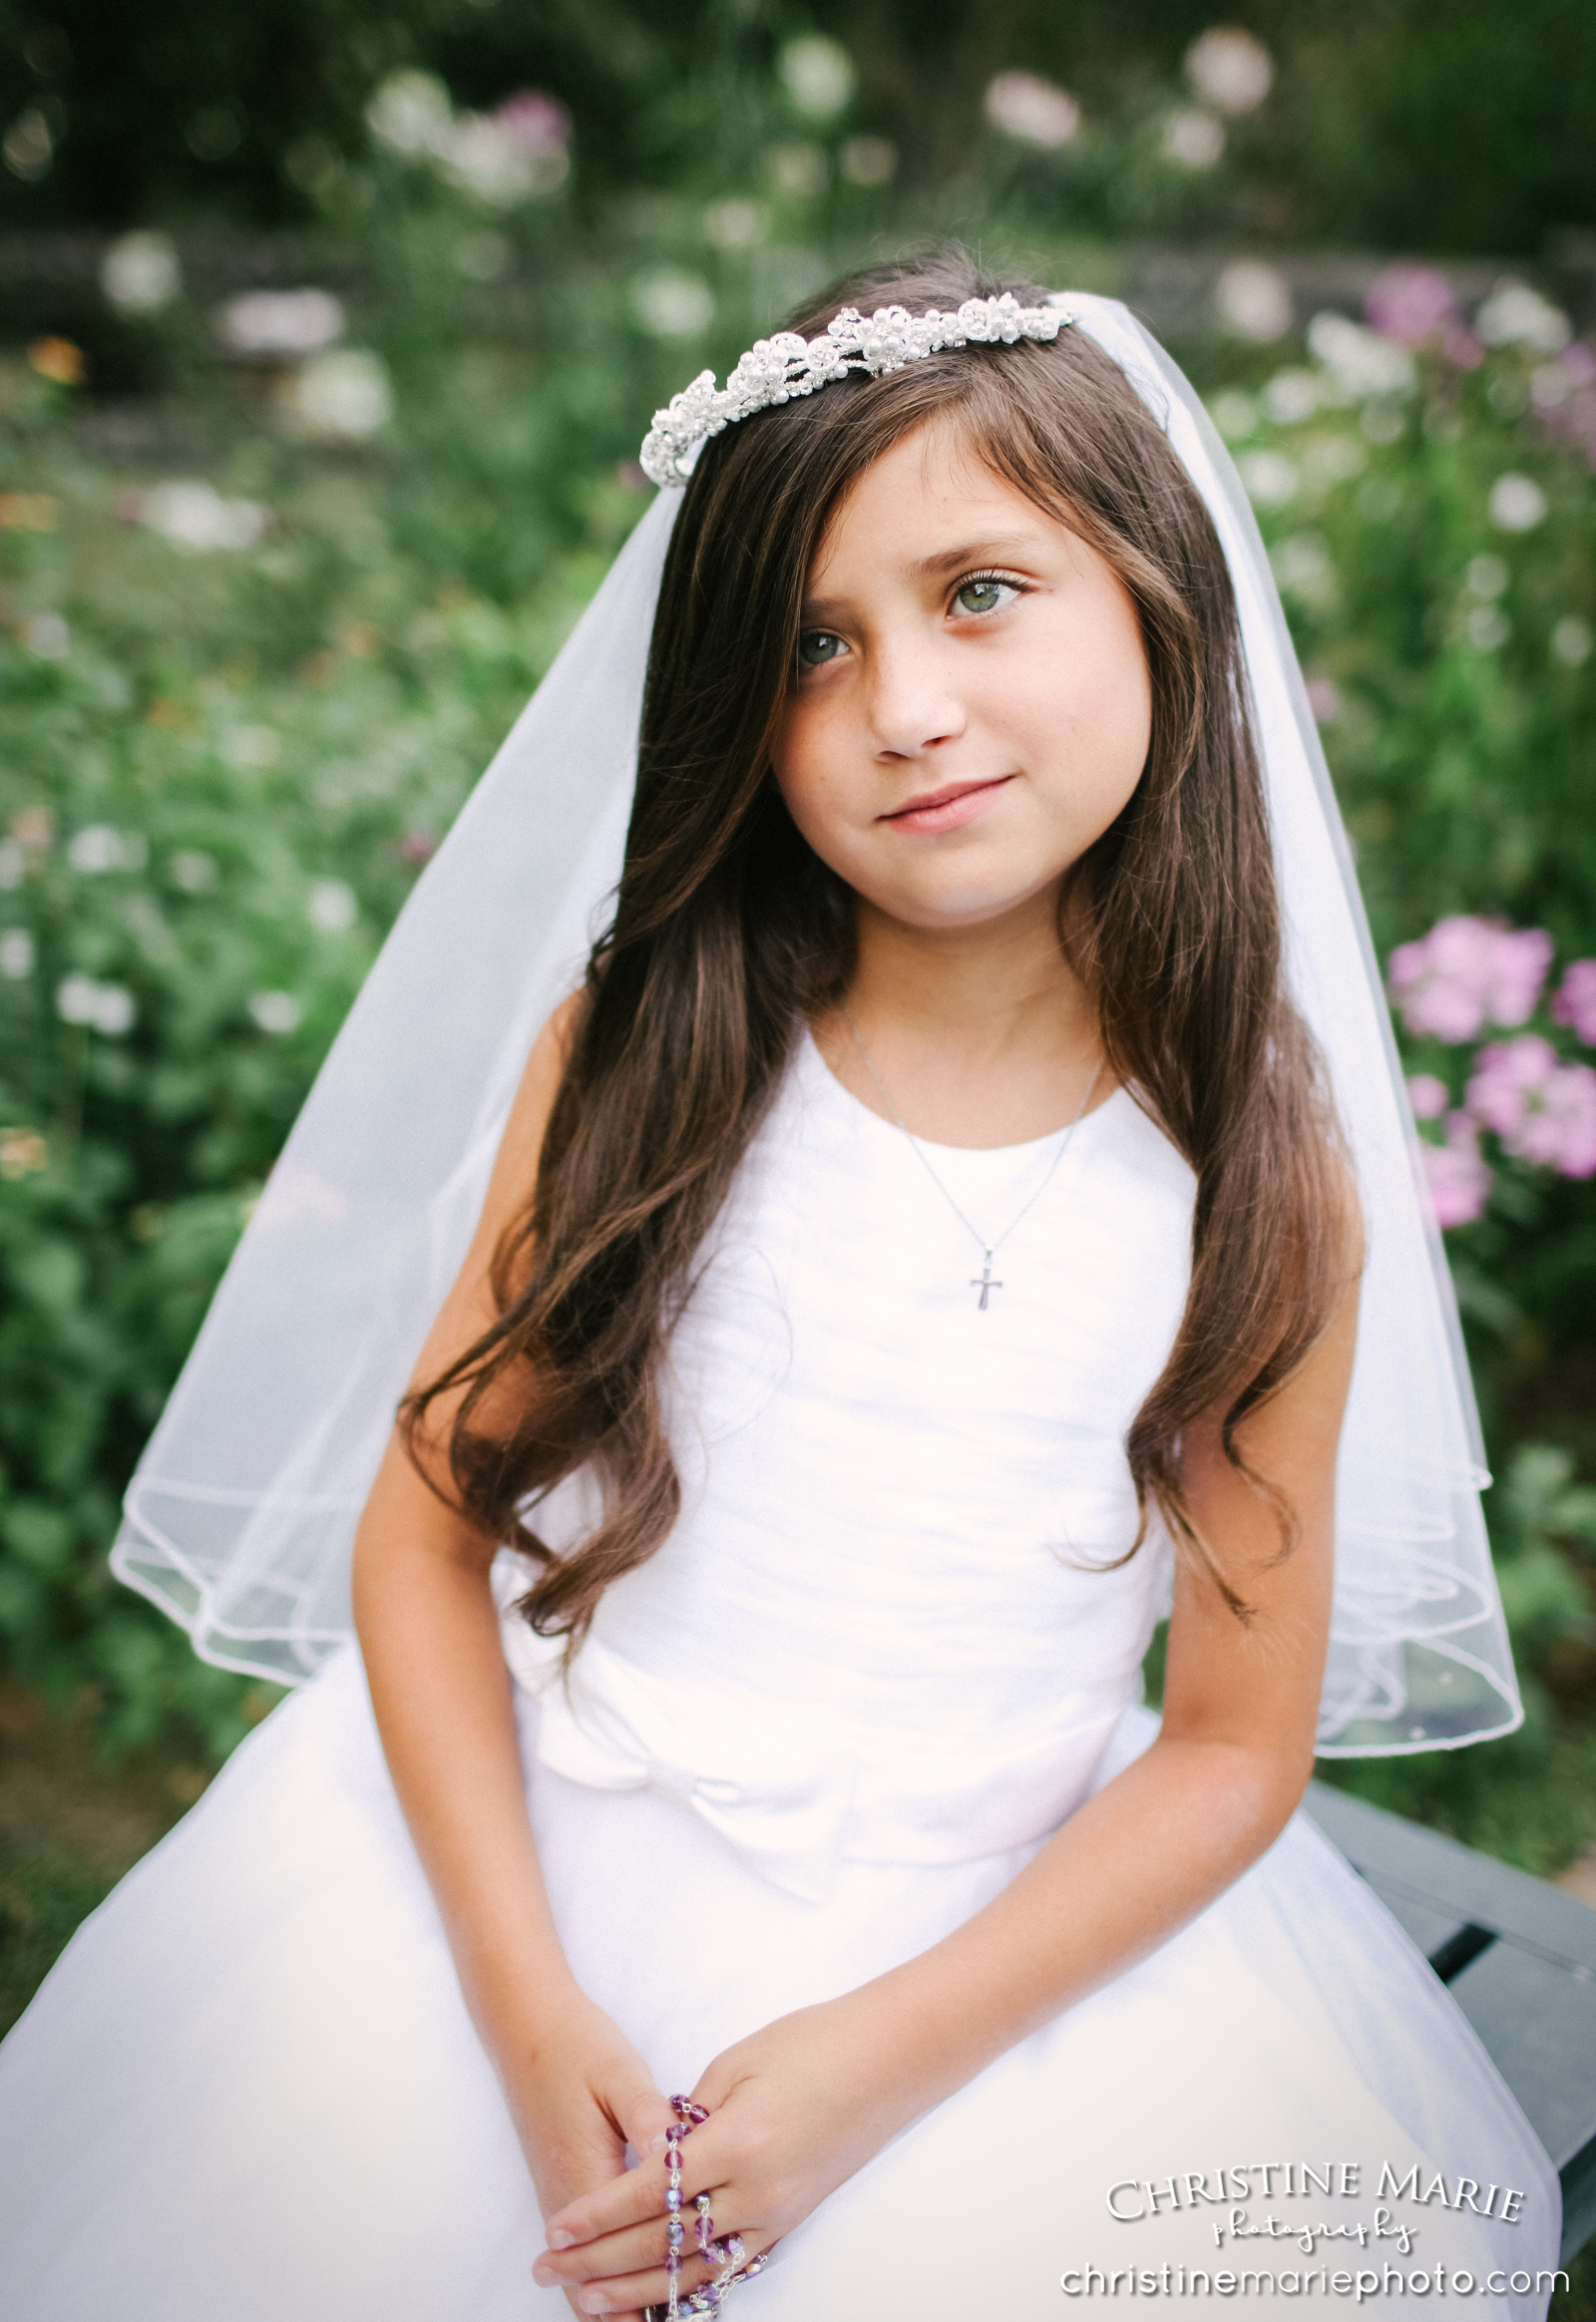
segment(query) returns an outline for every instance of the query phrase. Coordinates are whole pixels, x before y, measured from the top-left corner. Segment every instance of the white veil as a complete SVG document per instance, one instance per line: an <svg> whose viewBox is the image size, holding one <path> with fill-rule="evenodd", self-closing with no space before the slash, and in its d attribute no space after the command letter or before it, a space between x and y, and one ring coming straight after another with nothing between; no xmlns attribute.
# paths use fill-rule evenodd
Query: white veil
<svg viewBox="0 0 1596 2322"><path fill-rule="evenodd" d="M186 1626L203 1659L294 1684L349 1636L348 1547L413 1359L468 1246L507 1111L538 1025L574 983L619 872L652 610L679 494L665 490L644 518L412 895L318 1077L129 1490L113 1569ZM1157 413L1218 526L1236 588L1265 764L1295 998L1323 1046L1359 1175L1370 1245L1358 1353L1340 1462L1335 1613L1321 1719L1321 1754L1380 1754L1456 1745L1513 1729L1521 1715L1476 1492L1486 1477L1445 1260L1417 1182L1415 1145L1381 985L1332 790L1261 541L1235 470L1187 381L1118 302L1071 293L1066 303Z"/></svg>

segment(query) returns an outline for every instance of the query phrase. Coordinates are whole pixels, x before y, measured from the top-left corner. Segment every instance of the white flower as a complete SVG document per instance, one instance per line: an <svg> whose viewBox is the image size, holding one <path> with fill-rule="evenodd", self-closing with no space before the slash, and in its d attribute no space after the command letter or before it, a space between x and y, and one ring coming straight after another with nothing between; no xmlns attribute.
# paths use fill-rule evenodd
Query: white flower
<svg viewBox="0 0 1596 2322"><path fill-rule="evenodd" d="M1502 281L1475 313L1475 333L1488 345L1521 345L1550 355L1567 345L1573 333L1568 316L1528 285L1514 280Z"/></svg>
<svg viewBox="0 0 1596 2322"><path fill-rule="evenodd" d="M703 214L704 237L714 246L729 249L749 246L763 239L766 221L763 209L754 201L738 198L729 198L708 203Z"/></svg>
<svg viewBox="0 0 1596 2322"><path fill-rule="evenodd" d="M1306 480L1313 486L1331 486L1345 482L1362 473L1367 465L1367 453L1351 436L1339 433L1316 435L1303 449L1303 467Z"/></svg>
<svg viewBox="0 0 1596 2322"><path fill-rule="evenodd" d="M13 980L24 979L32 973L35 964L35 950L33 937L28 930L12 928L0 933L0 976Z"/></svg>
<svg viewBox="0 0 1596 2322"><path fill-rule="evenodd" d="M142 834L137 832L124 833L109 825L97 824L85 827L74 835L67 847L67 858L72 868L80 873L93 875L115 870L140 870L148 860L148 846Z"/></svg>
<svg viewBox="0 0 1596 2322"><path fill-rule="evenodd" d="M1282 371L1269 380L1261 394L1266 416L1276 425L1288 426L1302 423L1317 411L1321 398L1321 379L1314 372L1301 368Z"/></svg>
<svg viewBox="0 0 1596 2322"><path fill-rule="evenodd" d="M276 763L281 751L281 738L276 729L266 725L248 725L233 730L224 736L221 745L221 755L228 766L237 771L266 768Z"/></svg>
<svg viewBox="0 0 1596 2322"><path fill-rule="evenodd" d="M358 915L357 900L351 888L342 880L327 878L315 882L310 891L306 907L307 916L312 926L320 933L335 934L345 932L353 926Z"/></svg>
<svg viewBox="0 0 1596 2322"><path fill-rule="evenodd" d="M1220 434L1229 442L1243 440L1253 432L1258 422L1259 410L1256 400L1242 389L1231 388L1220 391L1214 398L1211 407L1211 415Z"/></svg>
<svg viewBox="0 0 1596 2322"><path fill-rule="evenodd" d="M1591 626L1577 615L1566 615L1556 623L1551 635L1551 649L1556 659L1571 667L1581 666L1590 655L1594 641Z"/></svg>
<svg viewBox="0 0 1596 2322"><path fill-rule="evenodd" d="M1484 652L1494 651L1507 641L1512 632L1511 621L1495 603L1476 604L1466 615L1465 628L1469 642L1477 650Z"/></svg>
<svg viewBox="0 0 1596 2322"><path fill-rule="evenodd" d="M777 194L801 199L814 198L824 192L828 179L828 166L826 154L816 145L801 141L776 144L767 150L766 161L772 185Z"/></svg>
<svg viewBox="0 0 1596 2322"><path fill-rule="evenodd" d="M693 337L704 331L714 317L714 298L708 284L695 275L668 268L651 271L636 278L631 287L631 302L638 321L649 334L664 339Z"/></svg>
<svg viewBox="0 0 1596 2322"><path fill-rule="evenodd" d="M1171 112L1165 123L1160 148L1166 158L1188 169L1203 170L1214 167L1223 156L1226 140L1223 124L1211 114L1198 108L1184 107Z"/></svg>
<svg viewBox="0 0 1596 2322"><path fill-rule="evenodd" d="M1469 563L1466 574L1466 586L1469 593L1478 598L1488 600L1500 595L1508 585L1510 575L1506 563L1499 557L1488 553L1475 556Z"/></svg>
<svg viewBox="0 0 1596 2322"><path fill-rule="evenodd" d="M1081 110L1074 99L1055 85L1033 74L1010 70L997 76L988 87L983 104L990 124L1015 141L1054 151L1072 142L1081 127Z"/></svg>
<svg viewBox="0 0 1596 2322"><path fill-rule="evenodd" d="M174 244L165 233L140 230L125 234L111 244L103 259L100 271L101 288L110 304L122 313L139 314L158 312L175 301L182 288L182 269Z"/></svg>
<svg viewBox="0 0 1596 2322"><path fill-rule="evenodd" d="M858 78L851 57L838 43L822 36L806 36L790 40L781 51L779 69L781 78L796 108L810 118L825 121L840 113L853 96Z"/></svg>
<svg viewBox="0 0 1596 2322"><path fill-rule="evenodd" d="M842 176L853 184L863 187L874 187L889 184L896 174L899 160L898 149L888 140L877 136L863 135L846 140L841 150L840 165Z"/></svg>
<svg viewBox="0 0 1596 2322"><path fill-rule="evenodd" d="M553 192L569 173L569 157L564 148L535 149L518 138L510 128L490 117L468 112L455 117L432 149L438 173L462 190L494 207L509 208L535 194Z"/></svg>
<svg viewBox="0 0 1596 2322"><path fill-rule="evenodd" d="M1337 592L1336 575L1327 544L1317 532L1306 531L1288 536L1270 552L1270 563L1278 585L1283 592L1293 594L1309 606L1324 607L1334 602Z"/></svg>
<svg viewBox="0 0 1596 2322"><path fill-rule="evenodd" d="M254 501L221 497L206 481L177 480L154 487L139 497L138 522L180 547L194 552L244 551L256 545L269 523L269 510Z"/></svg>
<svg viewBox="0 0 1596 2322"><path fill-rule="evenodd" d="M1237 260L1223 268L1215 289L1215 307L1221 321L1237 336L1260 345L1282 338L1292 327L1293 316L1290 286L1279 269L1258 260Z"/></svg>
<svg viewBox="0 0 1596 2322"><path fill-rule="evenodd" d="M30 107L16 118L7 131L0 148L7 170L26 185L36 183L47 175L53 159L54 143L49 123L44 113L38 107Z"/></svg>
<svg viewBox="0 0 1596 2322"><path fill-rule="evenodd" d="M267 1034L280 1035L292 1032L303 1018L303 1004L292 994L277 989L251 993L246 1002L247 1011L258 1027Z"/></svg>
<svg viewBox="0 0 1596 2322"><path fill-rule="evenodd" d="M1324 311L1312 318L1307 335L1309 350L1341 393L1352 399L1411 394L1417 379L1412 355L1405 349L1336 312Z"/></svg>
<svg viewBox="0 0 1596 2322"><path fill-rule="evenodd" d="M1269 50L1252 34L1238 27L1223 26L1207 29L1188 49L1185 59L1186 73L1201 96L1223 114L1240 115L1256 110L1266 99L1273 84L1275 67Z"/></svg>
<svg viewBox="0 0 1596 2322"><path fill-rule="evenodd" d="M292 291L253 291L234 297L218 311L218 328L225 345L242 354L307 354L328 345L341 336L346 321L340 300L322 289L306 288Z"/></svg>
<svg viewBox="0 0 1596 2322"><path fill-rule="evenodd" d="M133 995L124 985L100 982L84 974L75 974L67 977L58 988L56 996L57 1011L64 1021L88 1026L106 1036L122 1036L132 1027L136 1013Z"/></svg>
<svg viewBox="0 0 1596 2322"><path fill-rule="evenodd" d="M1300 472L1295 462L1276 450L1262 449L1244 454L1238 462L1238 470L1250 498L1256 506L1271 509L1286 506L1295 498L1300 487Z"/></svg>
<svg viewBox="0 0 1596 2322"><path fill-rule="evenodd" d="M217 884L218 870L214 859L203 851L187 849L178 851L170 860L169 871L173 883L182 891L191 894L209 892Z"/></svg>
<svg viewBox="0 0 1596 2322"><path fill-rule="evenodd" d="M284 400L289 419L311 437L330 442L361 441L376 433L391 418L394 406L389 372L381 357L369 350L334 349L312 356L299 370Z"/></svg>
<svg viewBox="0 0 1596 2322"><path fill-rule="evenodd" d="M408 69L391 75L379 86L366 107L366 121L375 136L393 151L409 156L422 156L435 151L449 130L453 119L453 107L447 88L434 74Z"/></svg>
<svg viewBox="0 0 1596 2322"><path fill-rule="evenodd" d="M65 619L55 612L44 612L31 616L22 623L21 632L24 644L35 657L46 660L63 660L69 657L71 649L71 631Z"/></svg>
<svg viewBox="0 0 1596 2322"><path fill-rule="evenodd" d="M1526 532L1538 526L1547 513L1546 499L1539 486L1530 478L1510 472L1498 478L1492 487L1487 505L1490 520L1498 529L1513 533Z"/></svg>

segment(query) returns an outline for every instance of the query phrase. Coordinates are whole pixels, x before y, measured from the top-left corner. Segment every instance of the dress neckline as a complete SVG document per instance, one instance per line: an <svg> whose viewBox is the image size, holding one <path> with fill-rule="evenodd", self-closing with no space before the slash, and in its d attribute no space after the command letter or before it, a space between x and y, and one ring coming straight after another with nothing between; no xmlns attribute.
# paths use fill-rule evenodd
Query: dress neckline
<svg viewBox="0 0 1596 2322"><path fill-rule="evenodd" d="M811 1076L840 1103L899 1145L910 1133L863 1102L832 1072L806 1019L801 1030L800 1057ZM983 1159L1001 1160L1035 1159L1071 1131L1068 1123L1038 1138L998 1147L949 1145L915 1134L912 1141L933 1155L957 1157L958 1161L980 1163ZM1072 1126L1076 1137L1087 1135L1091 1123L1126 1103L1134 1106L1135 1101L1124 1084L1118 1083L1103 1100L1091 1105Z"/></svg>

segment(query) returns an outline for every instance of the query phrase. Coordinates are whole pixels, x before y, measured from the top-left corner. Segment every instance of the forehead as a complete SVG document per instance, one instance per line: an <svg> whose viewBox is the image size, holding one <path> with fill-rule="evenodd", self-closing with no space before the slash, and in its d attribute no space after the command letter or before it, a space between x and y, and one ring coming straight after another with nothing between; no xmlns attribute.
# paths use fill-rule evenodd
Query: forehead
<svg viewBox="0 0 1596 2322"><path fill-rule="evenodd" d="M1042 508L989 466L972 432L951 415L929 421L904 436L860 473L831 514L808 577L809 593L817 594L870 568L916 566L954 543L1056 544L1069 534L1055 513Z"/></svg>

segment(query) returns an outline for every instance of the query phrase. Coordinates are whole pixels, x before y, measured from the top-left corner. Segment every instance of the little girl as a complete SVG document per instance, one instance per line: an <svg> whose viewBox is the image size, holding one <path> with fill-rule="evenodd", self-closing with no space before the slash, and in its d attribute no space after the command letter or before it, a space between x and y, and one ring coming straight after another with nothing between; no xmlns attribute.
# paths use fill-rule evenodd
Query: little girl
<svg viewBox="0 0 1596 2322"><path fill-rule="evenodd" d="M1458 2012L1383 1909L1295 1812L1316 1748L1436 1747L1514 1720L1454 1372L1378 1020L1260 551L1190 395L1117 307L984 279L955 258L858 279L657 417L644 462L666 489L397 934L324 1076L134 1490L118 1565L235 1665L315 1675L79 1935L0 2057L0 2305L26 2322L480 2322L736 2307L752 2322L1052 2317L1093 2296L1238 2296L1266 2315L1345 2295L1415 2314L1450 2287L1500 2317L1544 2313L1558 2238L1556 2177ZM535 1041L525 1011L610 873L605 777L636 741L635 790L612 917ZM1163 1722L1137 1708L1141 1660L1170 1609ZM415 1354L425 1278L468 1234L464 1263ZM340 1604L351 1474L369 1486L353 1547L353 1647ZM567 915L527 902L547 857Z"/></svg>

